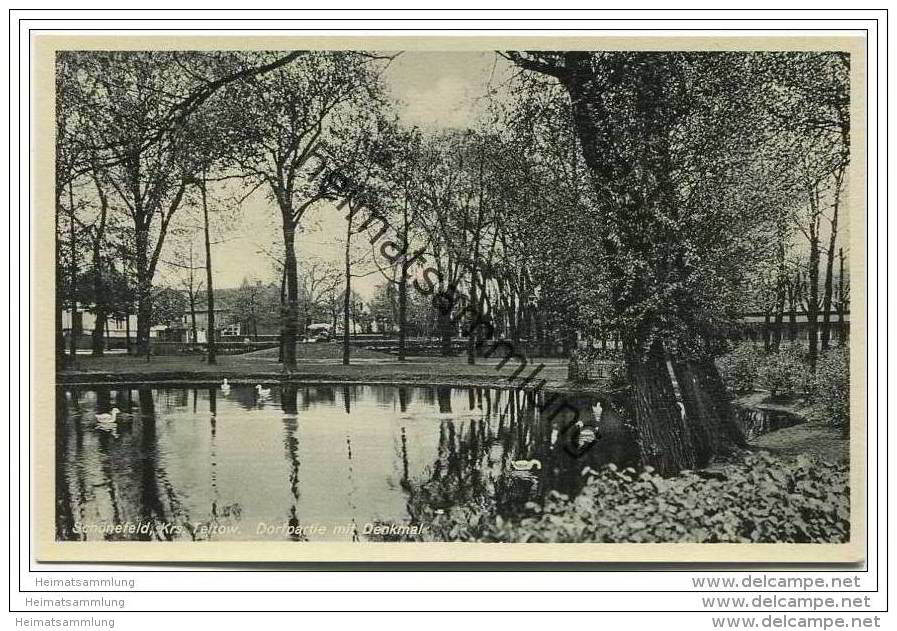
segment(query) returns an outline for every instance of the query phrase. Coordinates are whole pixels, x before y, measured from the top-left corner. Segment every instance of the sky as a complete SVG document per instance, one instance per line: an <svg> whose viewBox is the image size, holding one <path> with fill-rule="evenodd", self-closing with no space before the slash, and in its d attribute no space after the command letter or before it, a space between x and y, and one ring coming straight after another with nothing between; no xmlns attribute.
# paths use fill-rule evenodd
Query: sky
<svg viewBox="0 0 897 631"><path fill-rule="evenodd" d="M506 76L509 64L491 52L402 52L383 73L386 86L397 103L397 113L404 124L430 131L453 127L464 128L472 125L483 109L482 97L490 85ZM219 238L212 251L215 286L220 287L237 287L243 279L269 281L277 280L270 255L282 256L282 240L278 210L266 199L263 188L244 201L243 211ZM344 213L327 202L321 202L310 209L303 220L303 229L296 245L300 262L313 258L342 267L345 224ZM372 265L359 265L356 269L361 276L353 281L353 289L366 299L370 299L384 278ZM163 265L158 273L165 284L178 285L178 268ZM199 258L202 251L201 234L197 234L195 249Z"/></svg>

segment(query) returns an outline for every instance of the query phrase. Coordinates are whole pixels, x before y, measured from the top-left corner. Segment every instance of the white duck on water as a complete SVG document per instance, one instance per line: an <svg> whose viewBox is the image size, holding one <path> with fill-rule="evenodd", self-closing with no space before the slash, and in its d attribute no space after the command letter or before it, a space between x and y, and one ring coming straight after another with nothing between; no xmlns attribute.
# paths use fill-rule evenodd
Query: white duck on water
<svg viewBox="0 0 897 631"><path fill-rule="evenodd" d="M230 391L231 387L229 383L228 382L227 378L224 378L224 379L220 387L220 388L224 395L227 395Z"/></svg>
<svg viewBox="0 0 897 631"><path fill-rule="evenodd" d="M106 425L115 424L116 418L120 412L119 408L114 408L108 413L99 413L95 415L95 418L97 425Z"/></svg>
<svg viewBox="0 0 897 631"><path fill-rule="evenodd" d="M271 388L263 388L263 386L259 384L255 386L257 394L260 398L266 398L270 396L271 392Z"/></svg>
<svg viewBox="0 0 897 631"><path fill-rule="evenodd" d="M117 437L117 425L116 421L117 417L120 412L119 408L114 408L108 413L100 413L95 415L96 424L95 426L97 430L111 433L115 437Z"/></svg>
<svg viewBox="0 0 897 631"><path fill-rule="evenodd" d="M511 467L516 471L522 471L541 470L542 464L540 460L536 459L529 460L516 460L511 462Z"/></svg>
<svg viewBox="0 0 897 631"><path fill-rule="evenodd" d="M598 434L595 427L586 425L581 421L576 421L575 426L578 430L578 440L580 444L591 443L598 439Z"/></svg>

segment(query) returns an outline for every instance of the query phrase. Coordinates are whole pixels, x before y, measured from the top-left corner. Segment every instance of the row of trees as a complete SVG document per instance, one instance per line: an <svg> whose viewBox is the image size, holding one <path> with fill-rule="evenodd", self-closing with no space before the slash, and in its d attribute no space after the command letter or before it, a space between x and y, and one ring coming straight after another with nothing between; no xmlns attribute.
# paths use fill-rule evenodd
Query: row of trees
<svg viewBox="0 0 897 631"><path fill-rule="evenodd" d="M113 308L103 291L119 268L136 301L138 351L148 356L154 285L161 265L179 269L192 312L202 297L215 327L211 245L241 201L261 189L278 212L283 239L278 264L281 275L281 319L286 370L295 367L295 341L309 304L319 304L340 296L344 321L357 303L351 285L355 267L366 258L375 265L396 302L396 320L403 360L412 282L435 283L436 300L431 309L447 355L458 329L457 315L465 305L489 315L503 336L544 337L549 329L532 271L509 260L516 248L524 257L522 242L501 223L512 208L505 193L516 186L520 173L506 171L508 142L488 127L426 135L400 126L389 107L379 75L390 57L357 52L253 53L72 53L60 53L57 71L57 196L60 310L65 303L76 313L79 301L89 303L96 316L95 352L102 352L102 323ZM295 239L308 210L326 201L346 208L345 270L338 292L331 274L315 279L314 268L300 274ZM97 289L90 296L64 283L88 270ZM468 356L475 361L477 337L470 334ZM382 231L389 230L391 252L382 251ZM178 256L164 256L181 237ZM195 234L203 234L201 247L194 248ZM210 339L210 361L214 361L214 339ZM364 251L368 241L375 242L371 252Z"/></svg>
<svg viewBox="0 0 897 631"><path fill-rule="evenodd" d="M112 308L103 289L115 273L134 280L140 351L148 354L154 280L167 237L191 211L204 236L203 265L180 264L204 269L203 294L213 312L211 244L229 212L257 190L265 195L280 227L277 259L283 369L293 371L305 294L296 241L313 207L336 206L344 215L343 260L338 280L329 271L326 295L342 298L344 362L349 363L353 279L374 269L399 332L399 360L404 359L408 327L437 334L447 355L460 328L465 329L469 363L493 336L513 343L550 341L572 349L580 337L621 339L643 459L665 473L698 466L741 443L714 360L725 348L734 323L760 303L780 323L790 304L802 304L810 324L811 356L829 342L828 314L846 299L841 215L849 163L849 59L840 53L508 52L499 54L516 73L488 96L484 116L469 128L428 132L403 126L393 110L382 76L393 57L351 50L294 52L134 53L60 53L57 70L57 238L60 292L77 309L79 275L91 269L97 312ZM681 416L667 364L673 367L686 411ZM807 262L797 278L788 262L797 257Z"/></svg>
<svg viewBox="0 0 897 631"><path fill-rule="evenodd" d="M116 273L126 277L136 300L138 350L149 358L149 332L152 321L153 288L168 240L189 208L199 215L204 239L205 292L211 332L215 330L212 246L214 215L225 208L211 206L210 188L228 182L239 191L236 202L244 200L251 190L264 189L280 211L283 231L285 366L294 367L300 296L294 235L304 214L315 202L333 198L336 189L310 175L309 153L324 139L335 147L342 118L353 123L359 135L378 97L377 67L379 56L351 52L293 53L179 52L60 52L57 58L56 157L57 270L57 347L62 356L62 308L67 304L74 315L84 297L77 290L84 268L89 268L96 287L91 298L99 332L110 308L105 287ZM214 338L209 341L209 362L215 362ZM179 263L192 271L196 265Z"/></svg>

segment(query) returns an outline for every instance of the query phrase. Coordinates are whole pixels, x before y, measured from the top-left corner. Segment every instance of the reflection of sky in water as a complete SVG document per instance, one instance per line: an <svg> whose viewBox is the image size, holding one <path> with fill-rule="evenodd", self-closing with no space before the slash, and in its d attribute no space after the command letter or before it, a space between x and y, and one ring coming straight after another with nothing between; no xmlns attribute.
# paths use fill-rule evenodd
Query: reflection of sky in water
<svg viewBox="0 0 897 631"><path fill-rule="evenodd" d="M146 529L136 533L87 532L87 539L286 539L283 525L302 526L309 539L352 540L353 524L360 528L371 521L407 521L419 501L443 507L491 494L516 505L552 488L575 493L583 467L632 462L634 449L618 413L611 406L583 397L563 397L564 409L553 415L539 412L540 402L525 393L477 388L312 385L289 389L273 387L270 398L260 400L252 387L234 386L228 395L206 389L78 390L66 393L58 439L58 526L60 536L69 537L75 522L95 528L123 524ZM97 428L95 413L119 407L124 415L113 428ZM522 474L514 470L513 461L538 459L543 468ZM575 459L568 452L576 450L591 432L599 437L593 447ZM260 523L282 528L272 534L257 532ZM312 526L326 527L326 534L307 532ZM571 426L578 417L585 429Z"/></svg>

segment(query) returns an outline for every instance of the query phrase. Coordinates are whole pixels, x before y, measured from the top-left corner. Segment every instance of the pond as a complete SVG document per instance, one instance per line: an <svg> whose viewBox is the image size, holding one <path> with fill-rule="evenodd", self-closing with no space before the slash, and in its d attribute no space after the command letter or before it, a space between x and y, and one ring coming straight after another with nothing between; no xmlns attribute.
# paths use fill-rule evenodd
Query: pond
<svg viewBox="0 0 897 631"><path fill-rule="evenodd" d="M124 386L60 389L57 396L56 484L57 538L65 540L366 540L381 522L411 522L423 502L432 510L492 499L508 514L551 490L574 494L582 487L582 469L612 463L632 467L639 460L636 445L615 405L594 397L469 387L315 384L273 386L262 396L251 386L232 386L228 393L206 387L153 388ZM121 410L114 422L98 423L97 414Z"/></svg>

